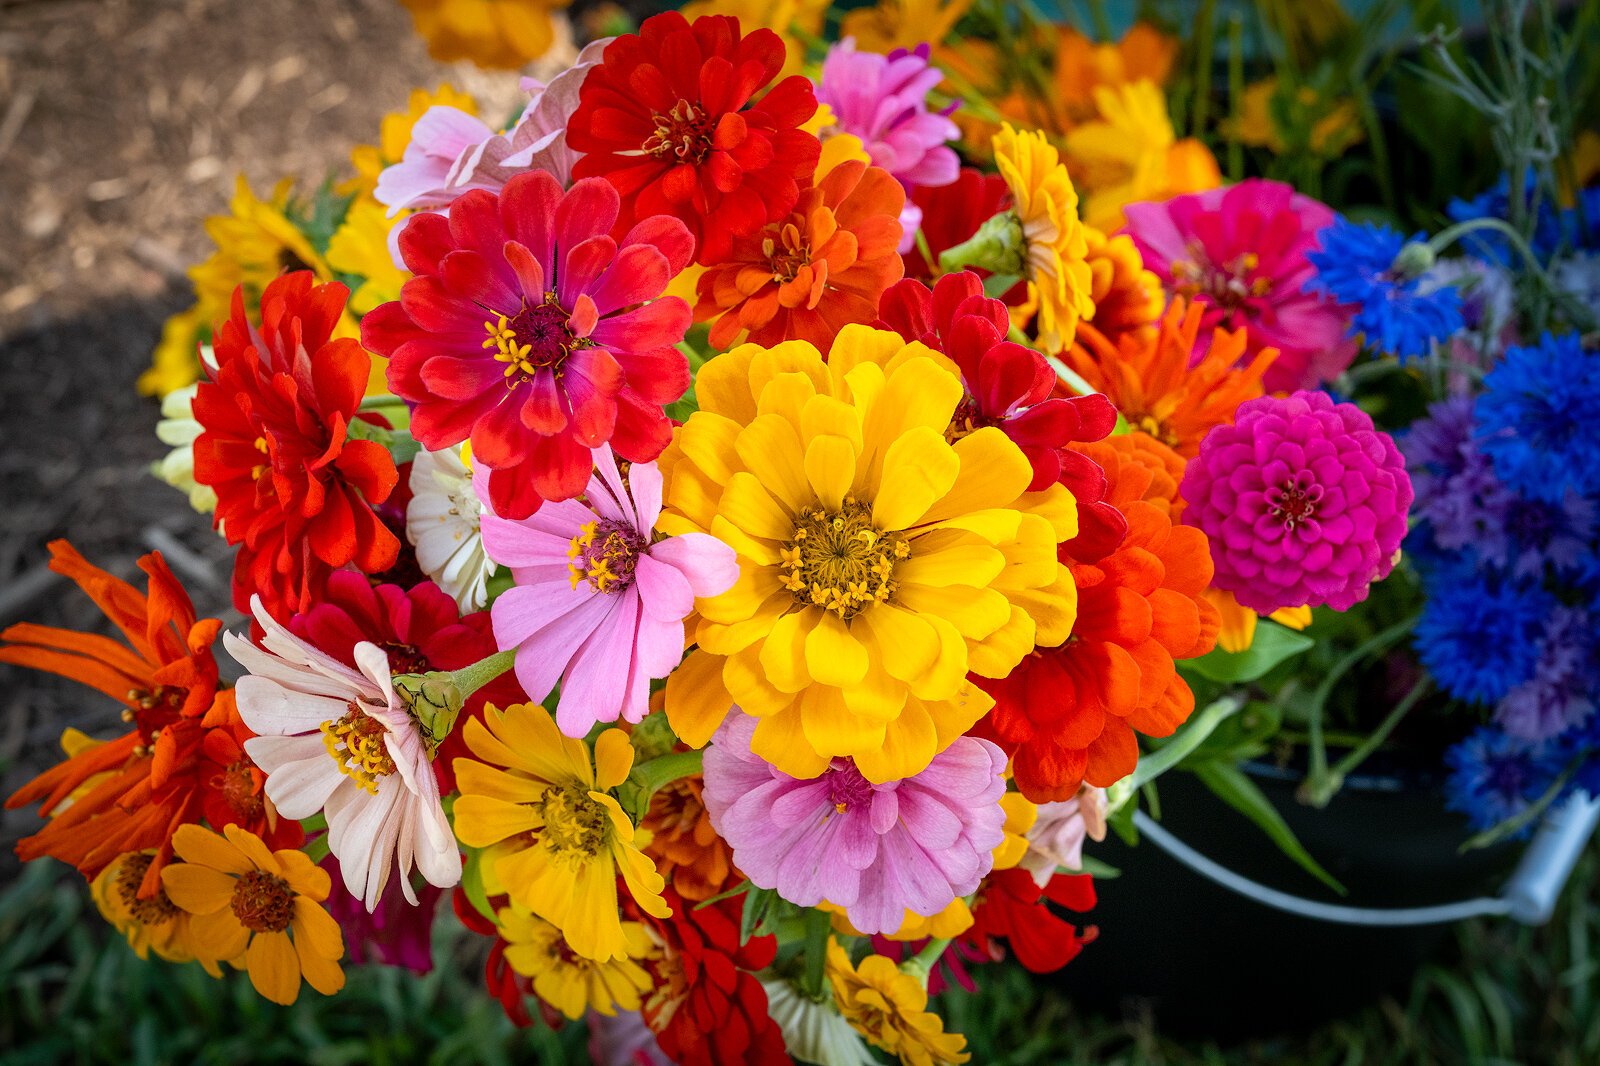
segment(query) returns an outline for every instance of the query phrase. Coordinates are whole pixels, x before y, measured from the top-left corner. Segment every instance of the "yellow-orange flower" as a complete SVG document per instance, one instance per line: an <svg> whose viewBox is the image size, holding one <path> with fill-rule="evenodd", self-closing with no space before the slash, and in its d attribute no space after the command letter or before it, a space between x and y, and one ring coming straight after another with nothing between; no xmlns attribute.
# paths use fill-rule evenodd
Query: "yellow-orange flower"
<svg viewBox="0 0 1600 1066"><path fill-rule="evenodd" d="M140 959L146 959L153 950L158 957L175 962L188 962L196 958L189 914L175 906L159 886L153 895L141 897L138 892L155 854L150 851L123 854L113 861L91 882L91 894L102 916L124 937Z"/></svg>
<svg viewBox="0 0 1600 1066"><path fill-rule="evenodd" d="M332 995L344 986L344 975L337 961L343 956L343 940L338 924L321 905L330 890L330 876L298 849L269 850L259 837L234 825L226 826L224 836L190 823L179 828L172 839L179 861L161 870L162 887L171 903L190 915L190 947L214 975L219 961L246 970L256 991L273 1002L288 1005L297 999L302 979L323 995Z"/></svg>
<svg viewBox="0 0 1600 1066"><path fill-rule="evenodd" d="M1170 447L1140 429L1125 433L1115 434L1100 441L1072 444L1071 449L1089 457L1106 472L1109 485L1106 501L1124 512L1136 499L1152 503L1163 515L1175 520L1184 506L1178 491L1187 461Z"/></svg>
<svg viewBox="0 0 1600 1066"><path fill-rule="evenodd" d="M729 846L715 831L702 798L703 779L697 775L670 782L655 792L639 828L651 838L643 851L653 859L663 877L684 899L699 902L719 894L735 875Z"/></svg>
<svg viewBox="0 0 1600 1066"><path fill-rule="evenodd" d="M1168 82L1181 42L1144 22L1138 22L1117 42L1095 42L1071 26L1061 25L1056 43L1053 68L1053 92L1045 98L1055 131L1064 133L1081 123L1095 119L1100 114L1094 93L1103 86L1119 86L1142 80L1161 86Z"/></svg>
<svg viewBox="0 0 1600 1066"><path fill-rule="evenodd" d="M389 250L388 240L391 229L402 222L409 212L402 212L394 218L389 218L385 208L372 199L356 199L328 244L327 261L334 270L362 278L363 282L351 293L349 308L357 314L365 314L381 304L399 299L401 287L410 274L396 266Z"/></svg>
<svg viewBox="0 0 1600 1066"><path fill-rule="evenodd" d="M627 779L635 756L626 732L612 727L595 739L593 758L583 741L564 736L544 707L525 703L502 710L492 707L466 723L463 740L477 759L456 759L453 764L461 794L453 809L455 834L468 847L491 849L483 858L495 892L507 893L513 902L557 927L574 953L600 963L629 956L629 940L620 918L617 879L620 874L635 902L649 914L665 918L671 913L661 894L665 884L650 858L640 850L635 827L610 791Z"/></svg>
<svg viewBox="0 0 1600 1066"><path fill-rule="evenodd" d="M972 5L972 0L878 0L876 6L857 8L846 13L841 23L840 37L853 37L860 51L886 53L898 48L913 48L925 41L937 45L950 35L956 23Z"/></svg>
<svg viewBox="0 0 1600 1066"><path fill-rule="evenodd" d="M478 115L478 105L473 97L457 90L448 83L441 83L435 91L419 88L411 90L405 110L386 114L380 122L378 144L356 146L351 152L351 161L357 176L340 186L339 192L347 195L354 194L370 198L382 170L401 161L404 152L410 141L414 125L431 106L449 106L474 116Z"/></svg>
<svg viewBox="0 0 1600 1066"><path fill-rule="evenodd" d="M996 428L982 428L949 443L945 435L964 392L953 363L939 353L890 333L852 324L841 331L827 358L806 342L740 347L705 364L696 383L700 409L681 427L659 461L666 480L662 533L710 532L737 551L741 578L727 593L697 601L696 649L667 682L666 711L675 731L687 744L704 745L734 703L759 719L752 750L793 777L816 777L834 756L851 755L866 778L883 781L912 776L983 714L989 703L967 679L968 672L1004 677L1035 645L1058 645L1069 635L1076 602L1069 575L1056 559L1056 545L1077 529L1075 501L1061 485L1030 495L1031 468L1022 452Z"/></svg>
<svg viewBox="0 0 1600 1066"><path fill-rule="evenodd" d="M1088 245L1078 213L1078 195L1059 154L1041 132L1018 132L1006 123L992 141L997 168L1012 194L1012 211L1021 224L1023 244L1023 274L1038 293L1038 341L1047 352L1056 353L1071 344L1078 321L1092 314L1091 273L1085 258Z"/></svg>
<svg viewBox="0 0 1600 1066"><path fill-rule="evenodd" d="M1256 612L1239 604L1231 592L1209 587L1202 595L1218 609L1221 620L1217 645L1223 651L1233 653L1243 652L1252 645L1260 617ZM1267 616L1273 621L1297 631L1305 628L1312 622L1312 611L1307 605L1280 609Z"/></svg>
<svg viewBox="0 0 1600 1066"><path fill-rule="evenodd" d="M139 394L163 397L195 383L199 374L198 346L204 330L209 330L215 310L197 302L194 306L170 316L163 325L161 338L153 352L151 365L137 378L136 387Z"/></svg>
<svg viewBox="0 0 1600 1066"><path fill-rule="evenodd" d="M430 56L442 62L469 61L483 68L515 70L542 56L555 40L557 31L551 13L565 8L571 0L401 0L411 13L417 33L425 40Z"/></svg>
<svg viewBox="0 0 1600 1066"><path fill-rule="evenodd" d="M1194 457L1205 434L1216 425L1231 424L1238 405L1263 394L1262 377L1278 354L1276 348L1262 349L1248 364L1237 365L1246 353L1246 333L1217 328L1203 346L1199 343L1204 307L1174 297L1154 336L1124 335L1114 345L1090 326L1081 327L1077 344L1064 356L1066 364L1096 390L1107 395L1130 426L1145 431L1187 459ZM1195 352L1201 352L1200 361L1190 364Z"/></svg>
<svg viewBox="0 0 1600 1066"><path fill-rule="evenodd" d="M1099 334L1114 342L1123 332L1151 330L1165 308L1166 296L1158 276L1146 269L1132 238L1125 234L1109 236L1094 227L1085 225L1086 257L1091 277L1092 322Z"/></svg>
<svg viewBox="0 0 1600 1066"><path fill-rule="evenodd" d="M827 958L827 973L837 1006L842 1016L872 1044L897 1057L907 1066L951 1066L969 1061L972 1056L964 1051L966 1039L959 1034L944 1032L943 1019L927 1010L928 996L923 980L902 971L894 962L880 955L867 955L857 967L837 941L830 939Z"/></svg>
<svg viewBox="0 0 1600 1066"><path fill-rule="evenodd" d="M618 1008L628 1011L640 1010L642 994L651 988L651 978L639 963L657 950L643 924L631 921L621 923L624 953L611 960L598 961L575 954L557 926L514 906L498 910L495 924L506 943L505 960L515 972L531 979L535 995L570 1019L576 1020L592 1009L606 1016L614 1016Z"/></svg>
<svg viewBox="0 0 1600 1066"><path fill-rule="evenodd" d="M1237 117L1227 123L1242 144L1265 148L1277 154L1306 150L1326 158L1336 157L1364 137L1354 104L1349 99L1333 100L1325 98L1311 85L1300 85L1292 95L1281 93L1278 78L1270 77L1247 86L1239 102Z"/></svg>
<svg viewBox="0 0 1600 1066"><path fill-rule="evenodd" d="M689 22L706 15L731 15L738 18L743 32L747 34L757 28L771 29L784 39L786 50L786 60L778 78L800 73L805 59L805 44L795 29L812 38L821 37L830 0L692 0L679 9Z"/></svg>

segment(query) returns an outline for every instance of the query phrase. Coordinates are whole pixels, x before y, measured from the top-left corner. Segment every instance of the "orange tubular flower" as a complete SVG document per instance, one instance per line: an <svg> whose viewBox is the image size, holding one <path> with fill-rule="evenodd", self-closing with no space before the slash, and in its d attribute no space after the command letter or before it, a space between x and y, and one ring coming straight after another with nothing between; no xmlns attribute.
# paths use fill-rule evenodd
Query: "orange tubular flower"
<svg viewBox="0 0 1600 1066"><path fill-rule="evenodd" d="M904 265L897 249L902 233L899 217L905 202L904 188L885 170L852 160L840 163L815 186L802 191L794 212L750 237L735 238L731 258L708 268L699 280L696 321L716 320L709 337L715 347L727 349L747 330L749 341L767 348L786 340L804 340L825 351L844 324L872 321L882 292L902 276Z"/></svg>
<svg viewBox="0 0 1600 1066"><path fill-rule="evenodd" d="M1246 353L1246 333L1217 328L1207 341L1199 338L1204 308L1174 297L1155 334L1125 333L1114 344L1092 325L1081 323L1075 344L1064 354L1066 363L1096 390L1106 394L1132 427L1143 430L1188 459L1197 454L1201 440L1212 427L1231 423L1238 405L1263 394L1262 377L1279 353L1273 348L1262 349L1249 363L1237 365Z"/></svg>
<svg viewBox="0 0 1600 1066"><path fill-rule="evenodd" d="M641 829L652 834L651 842L642 850L655 860L658 872L684 899L696 902L707 900L721 892L732 881L744 879L732 867L730 846L715 832L701 797L703 778L694 776L669 783L654 794L647 814L641 823Z"/></svg>
<svg viewBox="0 0 1600 1066"><path fill-rule="evenodd" d="M299 841L299 825L279 822L260 794L260 776L232 739L240 726L229 693L218 693L218 671L211 648L222 623L215 619L197 619L190 599L157 552L143 557L138 565L150 577L148 594L90 564L65 540L50 543L52 569L74 580L126 637L127 646L106 637L27 623L12 626L1 633L0 662L42 670L86 684L123 704L133 731L115 740L86 746L23 786L6 801L7 809L38 802L51 823L18 843L18 854L26 861L47 855L71 864L92 879L121 854L152 849L156 852L141 885L141 895L153 897L160 887L160 870L171 857L171 836L178 826L206 815L236 821L264 831L270 822L277 839L290 845Z"/></svg>

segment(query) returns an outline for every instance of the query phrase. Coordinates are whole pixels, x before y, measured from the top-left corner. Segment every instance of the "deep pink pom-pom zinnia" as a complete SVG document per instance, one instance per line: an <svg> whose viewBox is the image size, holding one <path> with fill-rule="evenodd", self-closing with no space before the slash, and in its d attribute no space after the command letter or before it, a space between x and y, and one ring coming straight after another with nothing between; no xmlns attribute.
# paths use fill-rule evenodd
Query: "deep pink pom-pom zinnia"
<svg viewBox="0 0 1600 1066"><path fill-rule="evenodd" d="M1405 532L1413 491L1400 453L1389 435L1375 429L1369 416L1351 403L1336 403L1324 393L1300 391L1285 398L1262 397L1240 405L1234 425L1221 425L1209 432L1184 475L1180 493L1187 502L1182 521L1207 533L1215 566L1214 586L1232 592L1242 605L1262 613L1299 605L1327 605L1343 611L1366 598L1371 583L1389 574Z"/></svg>

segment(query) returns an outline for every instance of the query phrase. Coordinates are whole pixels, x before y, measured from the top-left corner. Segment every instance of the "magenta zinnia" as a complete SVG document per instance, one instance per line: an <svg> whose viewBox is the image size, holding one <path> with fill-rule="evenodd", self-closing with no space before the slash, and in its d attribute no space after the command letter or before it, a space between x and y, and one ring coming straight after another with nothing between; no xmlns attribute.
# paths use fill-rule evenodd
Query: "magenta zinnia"
<svg viewBox="0 0 1600 1066"><path fill-rule="evenodd" d="M690 382L688 363L676 347L691 319L686 303L661 293L690 260L694 243L682 223L663 215L644 218L617 243L609 235L620 211L618 193L604 180L583 180L564 193L554 177L541 171L513 177L499 194L469 190L451 204L449 216L422 215L410 220L400 237L400 251L414 277L404 285L401 300L380 306L362 320L362 343L389 358L390 389L413 405L411 432L424 447L435 451L471 439L473 460L490 468L490 504L504 518L526 518L545 500L570 499L583 491L591 472L590 450L608 442L622 459L651 461L670 440L671 424L661 408L680 397Z"/></svg>

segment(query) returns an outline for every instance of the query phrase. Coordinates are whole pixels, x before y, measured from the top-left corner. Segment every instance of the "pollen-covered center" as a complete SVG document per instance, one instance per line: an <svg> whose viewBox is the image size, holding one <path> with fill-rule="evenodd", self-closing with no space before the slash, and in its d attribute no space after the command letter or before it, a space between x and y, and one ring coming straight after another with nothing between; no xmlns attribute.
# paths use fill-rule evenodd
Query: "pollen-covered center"
<svg viewBox="0 0 1600 1066"><path fill-rule="evenodd" d="M172 919L179 911L160 887L152 897L141 897L138 892L154 857L148 854L138 853L126 856L121 863L116 876L115 887L123 903L134 920L147 927L160 926Z"/></svg>
<svg viewBox="0 0 1600 1066"><path fill-rule="evenodd" d="M586 863L599 854L607 845L612 824L608 807L594 799L581 785L574 784L563 787L548 789L535 805L544 822L539 838L555 858L577 863Z"/></svg>
<svg viewBox="0 0 1600 1066"><path fill-rule="evenodd" d="M1294 478L1267 490L1266 495L1269 512L1274 519L1281 521L1287 530L1292 532L1295 528L1314 517L1323 495L1322 487L1315 482L1310 472L1301 470Z"/></svg>
<svg viewBox="0 0 1600 1066"><path fill-rule="evenodd" d="M888 600L895 590L894 571L897 562L910 557L909 543L898 533L879 530L872 524L871 506L847 496L839 510L810 509L803 512L795 527L792 539L782 547L780 565L785 574L784 585L800 604L818 606L849 620L868 605Z"/></svg>
<svg viewBox="0 0 1600 1066"><path fill-rule="evenodd" d="M395 772L396 766L385 744L386 729L381 723L366 713L355 701L350 701L347 713L338 720L324 723L321 727L325 746L341 770L370 793L376 793L380 779Z"/></svg>
<svg viewBox="0 0 1600 1066"><path fill-rule="evenodd" d="M215 783L229 808L246 820L252 819L262 814L263 804L254 762L246 755L241 754L240 758L223 769Z"/></svg>
<svg viewBox="0 0 1600 1066"><path fill-rule="evenodd" d="M668 112L653 114L654 130L641 145L643 151L654 158L665 162L699 166L711 152L716 127L709 115L699 106L681 98Z"/></svg>
<svg viewBox="0 0 1600 1066"><path fill-rule="evenodd" d="M775 230L776 235L763 237L763 255L768 259L774 279L783 283L793 281L801 269L812 264L812 250L809 241L793 222L786 222Z"/></svg>
<svg viewBox="0 0 1600 1066"><path fill-rule="evenodd" d="M586 342L574 336L569 325L570 316L560 305L555 292L546 292L544 302L530 307L526 305L512 316L501 314L483 324L487 337L481 346L486 350L494 350L494 359L506 364L504 374L508 379L520 374L530 376L545 368L558 369L573 350Z"/></svg>
<svg viewBox="0 0 1600 1066"><path fill-rule="evenodd" d="M826 774L830 800L836 812L843 813L866 804L872 798L873 788L856 767L853 760L841 757L833 759Z"/></svg>
<svg viewBox="0 0 1600 1066"><path fill-rule="evenodd" d="M1190 300L1202 295L1218 306L1232 311L1250 299L1263 297L1271 290L1272 280L1267 276L1255 276L1260 264L1256 253L1245 253L1222 265L1211 263L1201 242L1191 240L1187 246L1190 258L1175 260L1171 265L1175 292Z"/></svg>
<svg viewBox="0 0 1600 1066"><path fill-rule="evenodd" d="M256 868L240 876L236 882L231 903L231 909L242 925L253 931L262 933L281 932L289 927L293 914L294 893L284 879Z"/></svg>
<svg viewBox="0 0 1600 1066"><path fill-rule="evenodd" d="M601 520L587 523L569 544L569 576L572 588L576 589L580 581L587 580L596 591L604 593L619 593L631 586L639 556L648 546L646 539L630 526L613 520Z"/></svg>
<svg viewBox="0 0 1600 1066"><path fill-rule="evenodd" d="M1001 422L984 414L978 401L968 394L958 405L944 434L947 443L953 444L981 428L999 426Z"/></svg>

